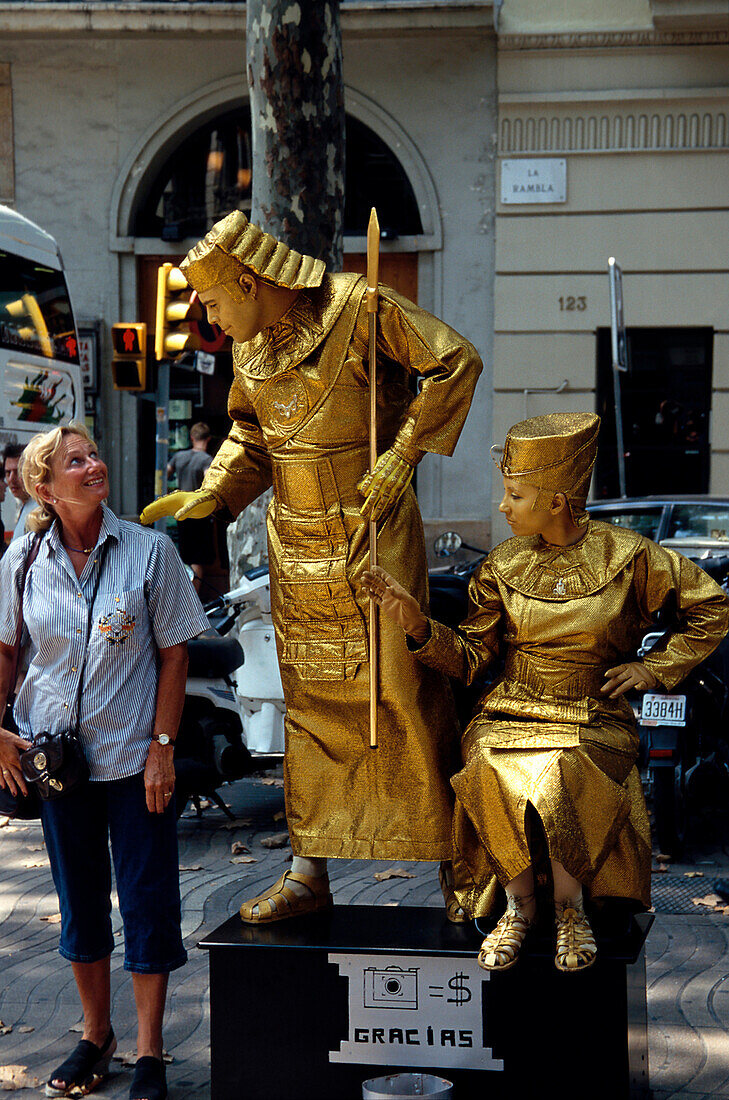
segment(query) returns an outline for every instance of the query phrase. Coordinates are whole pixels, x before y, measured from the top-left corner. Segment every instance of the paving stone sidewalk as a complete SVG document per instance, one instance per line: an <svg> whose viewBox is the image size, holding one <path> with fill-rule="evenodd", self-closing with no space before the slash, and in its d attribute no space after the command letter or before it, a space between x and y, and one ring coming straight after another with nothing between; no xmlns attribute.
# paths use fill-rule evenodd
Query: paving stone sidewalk
<svg viewBox="0 0 729 1100"><path fill-rule="evenodd" d="M690 862L655 871L656 919L647 943L650 1062L653 1099L729 1097L729 917L693 902L711 894L714 876L729 876L729 859L722 848L704 846ZM261 841L285 829L281 780L248 778L223 791L239 822L232 829L221 811L211 806L200 819L185 815L179 825L184 937L191 957L187 966L172 975L165 1038L172 1059L167 1071L173 1100L209 1099L209 1015L206 953L195 945L238 908L242 901L270 883L287 868L290 849L266 849ZM56 954L59 924L43 919L57 915L57 903L38 822L7 825L0 829L0 1016L6 1032L0 1026L0 1090L19 1097L35 1095L35 1089L13 1089L13 1083L43 1082L76 1042L80 1011L70 966ZM336 901L350 904L442 905L435 864L332 861L330 873ZM120 1055L134 1051L134 1012L130 975L123 970L121 949L112 961L113 1010ZM132 1070L117 1060L111 1076L95 1095L126 1100ZM376 881L374 873L399 866L414 877ZM233 855L232 846L236 841L249 850ZM115 936L121 941L121 924L115 912ZM256 862L230 862L251 854Z"/></svg>

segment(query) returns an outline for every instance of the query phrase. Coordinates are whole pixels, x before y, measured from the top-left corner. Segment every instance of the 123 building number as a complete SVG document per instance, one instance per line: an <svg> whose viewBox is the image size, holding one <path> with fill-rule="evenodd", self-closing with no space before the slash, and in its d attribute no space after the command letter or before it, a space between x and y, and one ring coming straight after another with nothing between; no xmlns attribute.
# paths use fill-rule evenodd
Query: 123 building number
<svg viewBox="0 0 729 1100"><path fill-rule="evenodd" d="M558 299L560 311L585 311L587 308L587 296L560 296Z"/></svg>

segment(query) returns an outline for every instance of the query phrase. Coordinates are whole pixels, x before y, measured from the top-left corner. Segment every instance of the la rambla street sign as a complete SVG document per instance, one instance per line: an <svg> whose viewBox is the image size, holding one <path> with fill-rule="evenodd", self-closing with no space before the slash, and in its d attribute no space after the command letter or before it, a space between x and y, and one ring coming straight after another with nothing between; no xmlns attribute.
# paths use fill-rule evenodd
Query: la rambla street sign
<svg viewBox="0 0 729 1100"><path fill-rule="evenodd" d="M520 158L503 160L501 170L501 200L503 204L563 203L567 201L567 167L565 158Z"/></svg>

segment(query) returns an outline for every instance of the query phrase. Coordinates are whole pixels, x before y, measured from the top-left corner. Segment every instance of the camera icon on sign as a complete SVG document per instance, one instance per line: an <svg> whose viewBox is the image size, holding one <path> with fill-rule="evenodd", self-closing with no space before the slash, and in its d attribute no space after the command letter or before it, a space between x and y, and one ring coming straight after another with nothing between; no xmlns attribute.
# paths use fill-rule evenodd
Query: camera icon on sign
<svg viewBox="0 0 729 1100"><path fill-rule="evenodd" d="M418 967L406 969L396 966L391 966L383 969L369 967L364 970L364 1008L418 1009Z"/></svg>

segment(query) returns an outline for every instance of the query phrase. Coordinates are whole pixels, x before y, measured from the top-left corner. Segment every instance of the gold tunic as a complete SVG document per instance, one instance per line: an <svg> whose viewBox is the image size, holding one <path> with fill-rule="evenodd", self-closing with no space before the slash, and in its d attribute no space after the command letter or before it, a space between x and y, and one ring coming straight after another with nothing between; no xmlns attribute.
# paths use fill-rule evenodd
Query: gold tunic
<svg viewBox="0 0 729 1100"><path fill-rule="evenodd" d="M591 520L580 542L564 548L547 544L537 536L512 538L496 548L470 583L471 612L457 632L433 621L431 639L416 651L420 660L435 669L472 683L506 645L505 673L482 699L463 739L464 768L451 780L456 794L454 845L460 902L476 917L490 913L495 903L496 880L505 885L531 864L526 832L527 804L534 806L544 826L550 853L595 896L622 896L650 905L650 829L637 768L638 737L631 707L624 697L612 700L599 693L607 669L633 657L657 611L674 605L681 623L661 652L648 655L643 661L666 689L671 689L718 646L729 626L729 602L720 587L693 562L628 530Z"/></svg>
<svg viewBox="0 0 729 1100"><path fill-rule="evenodd" d="M303 292L282 320L246 344L234 345L234 379L228 404L233 427L205 476L203 486L236 515L271 484L275 489L267 520L273 616L286 705L285 792L292 851L306 856L430 860L450 857L452 800L448 779L457 764L456 722L447 678L427 671L408 650L402 630L381 617L378 748L369 748L368 599L359 592L359 576L369 566L368 523L358 514L363 500L356 485L368 469L369 400L365 279L354 275L325 276L320 288ZM385 451L396 439L399 451L417 458L422 450L451 455L466 416L481 364L475 350L452 329L386 287L381 287L378 320L378 444ZM408 488L379 534L378 560L427 606L427 575L422 525L414 493ZM416 397L411 385L415 375L423 381Z"/></svg>

